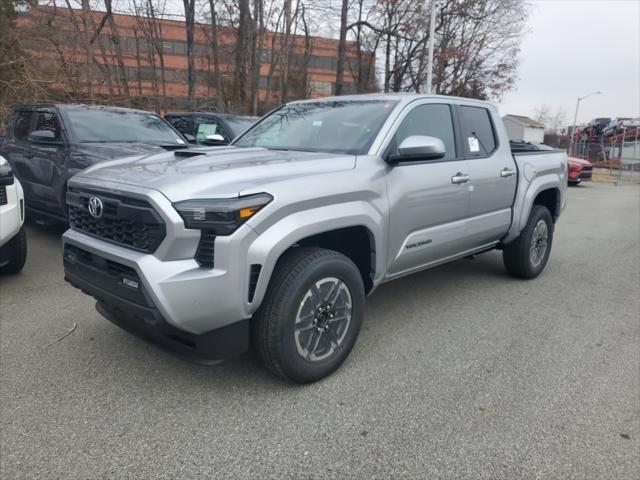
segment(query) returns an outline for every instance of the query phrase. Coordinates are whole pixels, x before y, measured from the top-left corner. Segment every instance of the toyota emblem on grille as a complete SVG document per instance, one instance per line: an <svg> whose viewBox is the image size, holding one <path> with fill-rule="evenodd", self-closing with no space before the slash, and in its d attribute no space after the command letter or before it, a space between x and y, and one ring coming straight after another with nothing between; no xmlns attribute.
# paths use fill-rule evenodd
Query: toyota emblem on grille
<svg viewBox="0 0 640 480"><path fill-rule="evenodd" d="M101 199L97 197L91 197L88 202L88 210L91 216L95 218L101 218L103 211L103 203Z"/></svg>

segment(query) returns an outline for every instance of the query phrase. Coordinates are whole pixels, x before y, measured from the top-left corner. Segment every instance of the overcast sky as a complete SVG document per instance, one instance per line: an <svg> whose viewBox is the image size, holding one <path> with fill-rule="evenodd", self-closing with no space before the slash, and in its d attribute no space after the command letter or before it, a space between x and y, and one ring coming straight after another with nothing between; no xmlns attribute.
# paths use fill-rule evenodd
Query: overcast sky
<svg viewBox="0 0 640 480"><path fill-rule="evenodd" d="M566 111L567 124L572 124L577 97L599 90L604 93L581 101L578 122L586 122L596 117L640 117L640 0L530 0L531 12L528 24L529 32L524 39L520 58L519 79L514 90L503 98L499 106L502 115L509 113L531 116L538 105L547 104L554 108L561 107Z"/></svg>

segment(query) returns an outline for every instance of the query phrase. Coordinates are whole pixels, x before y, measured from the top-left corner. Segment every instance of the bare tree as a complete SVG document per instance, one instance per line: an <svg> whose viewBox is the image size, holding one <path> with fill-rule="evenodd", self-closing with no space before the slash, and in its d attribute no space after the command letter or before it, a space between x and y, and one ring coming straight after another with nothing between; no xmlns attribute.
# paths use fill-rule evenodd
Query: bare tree
<svg viewBox="0 0 640 480"><path fill-rule="evenodd" d="M338 47L337 66L335 88L335 95L341 95L344 78L345 60L347 45L347 27L349 0L342 0L340 23L339 43Z"/></svg>
<svg viewBox="0 0 640 480"><path fill-rule="evenodd" d="M535 109L533 119L545 126L545 133L552 134L557 134L566 122L567 116L566 111L561 107L554 108L547 104L542 104Z"/></svg>
<svg viewBox="0 0 640 480"><path fill-rule="evenodd" d="M188 100L189 108L192 109L195 89L196 76L195 71L194 33L195 27L195 0L183 0L185 20L187 44L187 72Z"/></svg>
<svg viewBox="0 0 640 480"><path fill-rule="evenodd" d="M224 110L224 90L220 66L219 28L218 19L216 12L216 0L208 0L210 13L211 31L211 42L212 56L214 71L214 77L216 96L216 105L219 110Z"/></svg>

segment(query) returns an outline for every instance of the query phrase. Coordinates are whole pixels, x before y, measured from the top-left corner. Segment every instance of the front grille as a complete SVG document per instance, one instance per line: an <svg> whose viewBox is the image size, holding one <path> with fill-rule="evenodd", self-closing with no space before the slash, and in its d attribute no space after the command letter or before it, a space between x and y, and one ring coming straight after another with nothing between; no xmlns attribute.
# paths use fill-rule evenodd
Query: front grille
<svg viewBox="0 0 640 480"><path fill-rule="evenodd" d="M89 235L142 252L151 253L155 251L165 237L166 231L164 223L159 215L149 203L142 200L94 191L82 191L71 189L67 193L67 202L69 210L69 223L71 227ZM97 219L89 213L88 204L91 197L98 197L103 203L102 215Z"/></svg>
<svg viewBox="0 0 640 480"><path fill-rule="evenodd" d="M6 187L7 186L0 186L0 205L6 205L8 202Z"/></svg>
<svg viewBox="0 0 640 480"><path fill-rule="evenodd" d="M201 267L210 268L214 267L215 240L216 236L211 232L207 230L202 230L198 247L196 252L195 259Z"/></svg>

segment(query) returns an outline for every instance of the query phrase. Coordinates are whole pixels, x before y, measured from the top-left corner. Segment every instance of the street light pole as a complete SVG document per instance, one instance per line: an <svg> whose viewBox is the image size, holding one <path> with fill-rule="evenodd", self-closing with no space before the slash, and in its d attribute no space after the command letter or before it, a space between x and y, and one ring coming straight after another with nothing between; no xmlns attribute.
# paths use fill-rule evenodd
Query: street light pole
<svg viewBox="0 0 640 480"><path fill-rule="evenodd" d="M582 97L578 97L577 100L574 118L573 125L570 138L570 142L568 151L568 155L572 155L573 141L575 134L576 126L579 107L581 101L593 95L602 94L602 91L596 91Z"/></svg>
<svg viewBox="0 0 640 480"><path fill-rule="evenodd" d="M431 0L430 7L429 35L428 42L428 60L427 67L426 86L425 86L427 95L432 93L433 73L434 40L435 34L435 18L439 2L436 0Z"/></svg>

